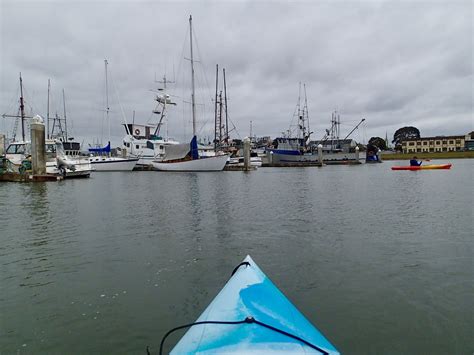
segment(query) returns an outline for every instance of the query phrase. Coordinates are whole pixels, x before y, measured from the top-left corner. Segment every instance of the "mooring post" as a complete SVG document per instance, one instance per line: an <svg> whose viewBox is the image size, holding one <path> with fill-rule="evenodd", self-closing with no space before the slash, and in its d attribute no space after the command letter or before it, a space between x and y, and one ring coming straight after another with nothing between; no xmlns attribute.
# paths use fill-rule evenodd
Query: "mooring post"
<svg viewBox="0 0 474 355"><path fill-rule="evenodd" d="M0 134L0 156L3 156L5 151L5 136L4 134Z"/></svg>
<svg viewBox="0 0 474 355"><path fill-rule="evenodd" d="M38 115L36 115L32 118L30 127L31 135L31 148L32 170L33 175L42 175L46 174L46 165L45 142L45 126L42 117Z"/></svg>
<svg viewBox="0 0 474 355"><path fill-rule="evenodd" d="M323 164L323 147L320 143L317 147L318 155L318 160L321 165Z"/></svg>
<svg viewBox="0 0 474 355"><path fill-rule="evenodd" d="M359 163L359 150L360 150L358 146L356 146L355 151L355 155L356 163Z"/></svg>
<svg viewBox="0 0 474 355"><path fill-rule="evenodd" d="M243 142L244 148L243 146L244 164L244 170L246 171L250 170L251 165L250 162L250 140L249 138L245 138Z"/></svg>

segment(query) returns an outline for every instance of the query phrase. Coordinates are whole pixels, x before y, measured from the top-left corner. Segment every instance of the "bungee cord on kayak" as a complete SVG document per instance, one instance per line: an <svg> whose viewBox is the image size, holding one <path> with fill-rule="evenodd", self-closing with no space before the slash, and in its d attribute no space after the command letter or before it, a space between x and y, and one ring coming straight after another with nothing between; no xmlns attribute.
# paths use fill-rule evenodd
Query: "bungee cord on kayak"
<svg viewBox="0 0 474 355"><path fill-rule="evenodd" d="M301 342L325 355L329 354L328 352L313 344L295 335L262 322L261 322L250 316L247 316L244 320L238 321L200 321L176 327L167 332L162 339L160 346L159 354L162 355L164 343L167 337L174 332L181 329L189 328L196 325L211 324L227 325L250 324L256 324L289 337ZM237 266L237 268L240 266L245 263L242 263ZM147 349L147 354L150 354L148 348ZM247 262L248 266L250 264Z"/></svg>
<svg viewBox="0 0 474 355"><path fill-rule="evenodd" d="M240 267L244 265L246 266L250 266L250 263L246 261L244 261L242 262L235 267L231 274L231 278L233 276Z"/></svg>

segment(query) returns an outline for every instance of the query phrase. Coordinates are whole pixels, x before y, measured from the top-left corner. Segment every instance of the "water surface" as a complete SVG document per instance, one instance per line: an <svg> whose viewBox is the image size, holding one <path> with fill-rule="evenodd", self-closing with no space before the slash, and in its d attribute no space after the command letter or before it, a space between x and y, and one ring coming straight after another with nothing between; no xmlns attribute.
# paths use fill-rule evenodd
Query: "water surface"
<svg viewBox="0 0 474 355"><path fill-rule="evenodd" d="M211 173L96 173L90 179L30 184L2 183L0 190L0 353L88 353L143 354L147 345L156 353L163 334L172 327L194 321L226 282L234 266L249 253L268 276L341 352L352 354L408 353L443 354L470 354L474 351L473 242L474 160L455 160L450 171L392 172L389 166L403 162L390 162L374 165L284 169L265 168L249 173L233 172ZM177 338L171 338L168 345L172 346Z"/></svg>

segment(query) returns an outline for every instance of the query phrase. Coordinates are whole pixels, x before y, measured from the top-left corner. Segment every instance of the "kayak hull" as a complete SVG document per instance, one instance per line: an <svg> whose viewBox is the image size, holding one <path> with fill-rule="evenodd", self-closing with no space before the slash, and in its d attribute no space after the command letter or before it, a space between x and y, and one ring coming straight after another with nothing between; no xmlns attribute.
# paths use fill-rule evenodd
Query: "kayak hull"
<svg viewBox="0 0 474 355"><path fill-rule="evenodd" d="M296 308L278 289L259 268L248 255L241 265L220 292L201 315L196 322L214 321L241 321L251 316L256 320L295 336L323 350L319 351L303 342L276 331L255 323L233 324L200 324L191 327L172 350L170 354L266 354L317 353L340 354L335 348Z"/></svg>
<svg viewBox="0 0 474 355"><path fill-rule="evenodd" d="M452 164L434 164L432 165L410 166L394 166L390 168L393 170L409 170L413 171L420 170L434 170L442 169L446 170L451 168Z"/></svg>

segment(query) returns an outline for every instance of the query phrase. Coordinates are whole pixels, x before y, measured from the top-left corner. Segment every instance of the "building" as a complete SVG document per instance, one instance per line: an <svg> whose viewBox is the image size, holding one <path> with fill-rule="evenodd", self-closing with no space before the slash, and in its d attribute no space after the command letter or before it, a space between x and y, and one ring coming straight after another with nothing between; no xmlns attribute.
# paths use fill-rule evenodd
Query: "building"
<svg viewBox="0 0 474 355"><path fill-rule="evenodd" d="M462 135L457 135L455 136L437 136L433 137L411 138L406 139L402 140L401 144L403 153L412 153L435 152L465 151L466 147L466 136Z"/></svg>
<svg viewBox="0 0 474 355"><path fill-rule="evenodd" d="M468 151L474 151L474 131L472 131L466 135L465 138L465 150Z"/></svg>

